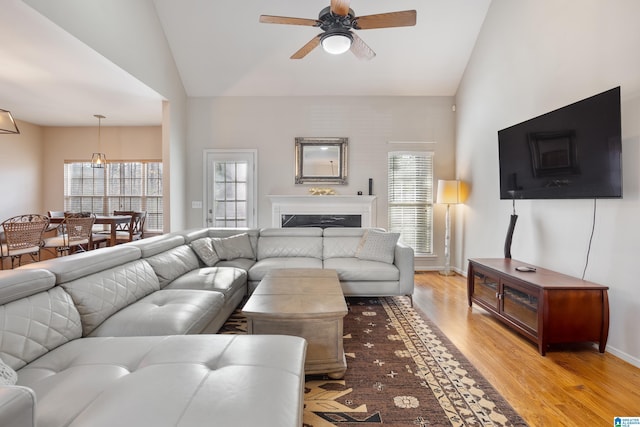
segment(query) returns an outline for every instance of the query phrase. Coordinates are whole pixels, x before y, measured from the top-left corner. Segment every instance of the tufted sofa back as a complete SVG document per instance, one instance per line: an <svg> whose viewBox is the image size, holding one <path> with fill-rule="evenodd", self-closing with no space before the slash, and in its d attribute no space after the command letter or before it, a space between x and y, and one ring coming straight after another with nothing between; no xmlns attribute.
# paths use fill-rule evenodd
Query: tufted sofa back
<svg viewBox="0 0 640 427"><path fill-rule="evenodd" d="M86 276L60 285L72 298L81 317L83 336L88 335L108 318L118 311L155 291L160 289L158 278L149 263L144 260L136 260Z"/></svg>
<svg viewBox="0 0 640 427"><path fill-rule="evenodd" d="M49 271L38 269L0 271L0 323L0 358L12 368L17 370L55 348L82 335L80 316L69 294L59 287L55 287L55 276Z"/></svg>
<svg viewBox="0 0 640 427"><path fill-rule="evenodd" d="M257 259L260 260L267 258L286 257L304 257L322 259L322 229L311 227L309 228L265 228L260 231L260 237L258 241Z"/></svg>

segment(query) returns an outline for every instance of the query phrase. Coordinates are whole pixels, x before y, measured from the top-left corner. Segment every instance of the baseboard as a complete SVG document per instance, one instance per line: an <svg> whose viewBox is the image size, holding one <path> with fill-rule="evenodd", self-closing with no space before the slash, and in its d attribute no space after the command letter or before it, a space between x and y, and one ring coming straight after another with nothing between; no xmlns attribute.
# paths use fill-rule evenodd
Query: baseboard
<svg viewBox="0 0 640 427"><path fill-rule="evenodd" d="M616 348L612 347L608 345L606 348L606 352L607 352L633 365L639 368L640 368L640 359L632 356Z"/></svg>

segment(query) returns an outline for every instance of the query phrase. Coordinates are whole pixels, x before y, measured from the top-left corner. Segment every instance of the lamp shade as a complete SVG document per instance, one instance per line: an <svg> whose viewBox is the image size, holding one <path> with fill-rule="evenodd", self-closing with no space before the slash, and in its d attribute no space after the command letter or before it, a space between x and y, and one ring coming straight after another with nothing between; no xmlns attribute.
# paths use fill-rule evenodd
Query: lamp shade
<svg viewBox="0 0 640 427"><path fill-rule="evenodd" d="M441 204L458 204L462 202L462 188L461 181L457 180L438 180L437 189L437 194L436 203Z"/></svg>
<svg viewBox="0 0 640 427"><path fill-rule="evenodd" d="M339 33L335 34L331 34L324 37L321 42L324 50L328 53L337 55L344 53L350 49L352 41L351 37L346 33Z"/></svg>
<svg viewBox="0 0 640 427"><path fill-rule="evenodd" d="M0 109L0 134L18 134L20 133L10 112L2 109Z"/></svg>

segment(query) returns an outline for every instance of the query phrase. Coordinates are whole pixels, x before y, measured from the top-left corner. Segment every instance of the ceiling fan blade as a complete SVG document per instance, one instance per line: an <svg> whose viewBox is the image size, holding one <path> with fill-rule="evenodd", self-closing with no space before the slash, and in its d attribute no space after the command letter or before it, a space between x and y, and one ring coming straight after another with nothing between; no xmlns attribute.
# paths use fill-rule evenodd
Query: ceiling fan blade
<svg viewBox="0 0 640 427"><path fill-rule="evenodd" d="M404 11L386 13L356 17L354 20L355 22L354 29L370 29L395 27L412 26L416 25L416 10L408 10Z"/></svg>
<svg viewBox="0 0 640 427"><path fill-rule="evenodd" d="M261 15L259 19L260 23L285 24L292 25L315 26L319 26L321 24L320 21L313 19L300 18L288 17L277 16L265 15Z"/></svg>
<svg viewBox="0 0 640 427"><path fill-rule="evenodd" d="M331 0L331 4L330 8L331 12L335 15L343 16L347 16L349 14L350 6L350 1L348 0Z"/></svg>
<svg viewBox="0 0 640 427"><path fill-rule="evenodd" d="M321 34L319 34L311 40L291 56L290 59L301 59L303 58L320 44Z"/></svg>
<svg viewBox="0 0 640 427"><path fill-rule="evenodd" d="M355 33L351 32L352 38L353 38L350 50L357 58L365 60L369 60L375 57L376 55L374 51L358 36Z"/></svg>

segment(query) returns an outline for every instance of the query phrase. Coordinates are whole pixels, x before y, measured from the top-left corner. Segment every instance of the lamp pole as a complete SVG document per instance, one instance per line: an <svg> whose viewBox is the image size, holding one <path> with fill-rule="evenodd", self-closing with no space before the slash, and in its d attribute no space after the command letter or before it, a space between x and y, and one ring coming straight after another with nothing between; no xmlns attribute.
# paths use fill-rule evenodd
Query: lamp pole
<svg viewBox="0 0 640 427"><path fill-rule="evenodd" d="M445 235L444 258L444 269L438 272L442 275L447 276L455 275L451 270L450 261L450 231L451 227L450 214L450 204L446 204L445 227Z"/></svg>

